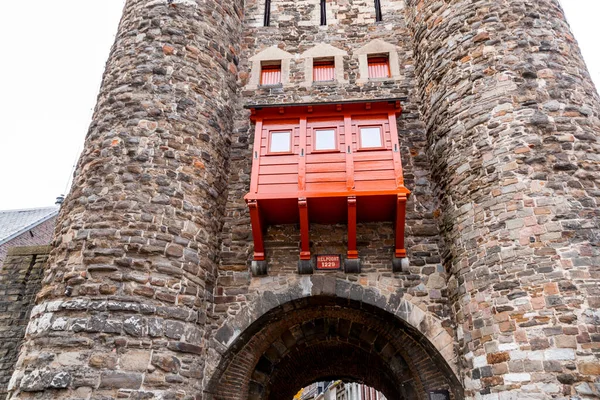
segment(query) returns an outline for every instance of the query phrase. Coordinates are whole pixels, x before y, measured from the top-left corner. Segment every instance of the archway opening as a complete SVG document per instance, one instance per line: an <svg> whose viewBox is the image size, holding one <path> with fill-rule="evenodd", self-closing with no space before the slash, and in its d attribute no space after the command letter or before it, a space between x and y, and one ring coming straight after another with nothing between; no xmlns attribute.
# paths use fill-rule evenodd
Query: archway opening
<svg viewBox="0 0 600 400"><path fill-rule="evenodd" d="M341 380L332 380L334 381L316 382L303 388L296 394L292 400L392 400L387 398L380 392L373 388L358 382L349 382Z"/></svg>
<svg viewBox="0 0 600 400"><path fill-rule="evenodd" d="M424 336L410 325L383 309L363 302L326 296L313 296L290 301L270 310L252 324L234 340L222 357L220 364L208 386L207 395L208 399L271 400L291 399L304 387L316 381L339 380L364 383L382 393L389 399L427 399L431 390L447 391L451 399L462 399L462 390L455 375L444 359Z"/></svg>

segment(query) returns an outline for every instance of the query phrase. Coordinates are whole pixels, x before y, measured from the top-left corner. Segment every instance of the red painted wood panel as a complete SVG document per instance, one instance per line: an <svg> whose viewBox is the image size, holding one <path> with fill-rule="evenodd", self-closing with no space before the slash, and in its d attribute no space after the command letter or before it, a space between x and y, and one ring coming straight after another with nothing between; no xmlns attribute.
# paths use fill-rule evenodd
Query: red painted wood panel
<svg viewBox="0 0 600 400"><path fill-rule="evenodd" d="M369 78L386 78L390 76L390 71L389 62L388 58L384 57L373 57L368 59L368 68Z"/></svg>
<svg viewBox="0 0 600 400"><path fill-rule="evenodd" d="M341 162L345 162L345 153L340 152L338 153L333 153L311 154L306 154L306 161L307 165L314 163L322 163Z"/></svg>
<svg viewBox="0 0 600 400"><path fill-rule="evenodd" d="M370 180L375 181L382 180L395 179L395 176L393 168L390 168L386 170L370 171L355 171L354 178L355 176L355 181L368 181Z"/></svg>
<svg viewBox="0 0 600 400"><path fill-rule="evenodd" d="M393 169L393 165L390 160L378 161L355 161L354 166L355 171L372 171Z"/></svg>
<svg viewBox="0 0 600 400"><path fill-rule="evenodd" d="M281 65L263 65L261 72L261 80L260 85L275 85L281 83Z"/></svg>
<svg viewBox="0 0 600 400"><path fill-rule="evenodd" d="M292 184L263 184L259 186L258 192L264 194L292 193L296 194L298 190L298 186L296 182Z"/></svg>
<svg viewBox="0 0 600 400"><path fill-rule="evenodd" d="M307 182L306 187L307 192L346 192L346 184L345 180L342 182L329 182L311 183Z"/></svg>
<svg viewBox="0 0 600 400"><path fill-rule="evenodd" d="M306 179L306 183L330 182L346 182L346 176L345 172L324 172L322 173L315 173L307 174Z"/></svg>
<svg viewBox="0 0 600 400"><path fill-rule="evenodd" d="M332 81L335 79L335 67L333 59L332 61L319 62L315 62L313 66L313 79L315 82Z"/></svg>
<svg viewBox="0 0 600 400"><path fill-rule="evenodd" d="M261 191L261 186L265 184L286 184L293 183L297 184L297 174L288 174L272 175L268 175L261 174L259 177L259 191Z"/></svg>
<svg viewBox="0 0 600 400"><path fill-rule="evenodd" d="M387 160L392 161L392 155L390 151L366 151L364 152L359 152L354 154L354 158L355 162L360 161L370 161Z"/></svg>
<svg viewBox="0 0 600 400"><path fill-rule="evenodd" d="M328 172L346 172L346 163L313 163L306 166L306 170L307 174L311 173Z"/></svg>
<svg viewBox="0 0 600 400"><path fill-rule="evenodd" d="M259 175L283 174L298 174L298 167L297 163L294 164L286 164L266 165L262 165L259 171Z"/></svg>
<svg viewBox="0 0 600 400"><path fill-rule="evenodd" d="M298 155L278 155L276 156L266 156L260 158L260 165L262 170L262 166L271 165L298 164Z"/></svg>
<svg viewBox="0 0 600 400"><path fill-rule="evenodd" d="M358 191L370 191L375 192L381 190L391 190L396 189L395 179L390 180L375 180L359 181L355 181L355 189Z"/></svg>

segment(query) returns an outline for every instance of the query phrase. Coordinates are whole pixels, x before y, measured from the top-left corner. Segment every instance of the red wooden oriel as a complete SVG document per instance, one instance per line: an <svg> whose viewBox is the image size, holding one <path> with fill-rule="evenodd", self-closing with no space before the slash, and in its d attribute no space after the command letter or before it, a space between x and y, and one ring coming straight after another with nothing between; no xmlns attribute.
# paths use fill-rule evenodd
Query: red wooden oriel
<svg viewBox="0 0 600 400"><path fill-rule="evenodd" d="M380 101L378 102L300 106L252 108L252 117L255 124L255 137L250 192L244 197L249 205L255 246L254 260L264 260L263 231L266 225L299 223L301 232L301 260L311 259L309 243L309 223L348 223L348 247L347 258L358 259L358 250L356 246L357 223L371 221L393 221L396 229L395 257L405 257L404 234L406 200L410 192L404 185L396 120L401 111L399 101ZM335 132L335 148L320 149L315 141L317 131L325 132L331 140L331 131ZM289 136L281 133L289 131Z"/></svg>

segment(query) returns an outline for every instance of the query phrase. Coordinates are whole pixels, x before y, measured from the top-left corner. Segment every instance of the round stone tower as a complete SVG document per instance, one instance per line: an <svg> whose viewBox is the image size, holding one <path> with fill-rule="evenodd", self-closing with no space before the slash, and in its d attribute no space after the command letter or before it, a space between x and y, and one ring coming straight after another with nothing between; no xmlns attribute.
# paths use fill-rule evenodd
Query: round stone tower
<svg viewBox="0 0 600 400"><path fill-rule="evenodd" d="M14 398L27 398L40 391L53 398L88 398L93 390L95 398L119 398L140 387L165 392L163 398L197 398L201 392L207 302L211 301L216 269L217 238L224 206L232 109L235 97L242 10L242 1L128 0L107 66L97 106L76 173L73 189L61 209L52 256L27 334L26 341L10 386Z"/></svg>
<svg viewBox="0 0 600 400"><path fill-rule="evenodd" d="M449 288L452 292L465 398L511 399L519 393L542 399L598 395L597 337L599 317L598 267L600 263L598 194L600 178L598 158L600 129L598 96L557 0L446 1L434 2L413 0L410 14L422 110L427 127L432 174L437 183L443 221L442 228L448 250L445 262L451 274Z"/></svg>

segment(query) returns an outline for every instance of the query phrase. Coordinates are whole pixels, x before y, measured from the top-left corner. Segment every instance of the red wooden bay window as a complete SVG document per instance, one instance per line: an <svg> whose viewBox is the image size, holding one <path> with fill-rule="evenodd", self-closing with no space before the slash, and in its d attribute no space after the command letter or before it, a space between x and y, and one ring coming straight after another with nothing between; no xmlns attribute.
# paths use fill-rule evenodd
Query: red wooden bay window
<svg viewBox="0 0 600 400"><path fill-rule="evenodd" d="M346 223L348 227L347 250L344 265L347 272L359 272L360 266L357 244L357 224L362 222L391 221L395 223L396 236L394 246L393 271L398 271L398 264L406 255L404 236L406 201L410 192L404 185L396 117L401 113L400 101L381 100L364 103L252 106L252 117L255 123L255 134L250 191L245 197L249 207L255 248L253 262L265 261L264 227L268 225L299 224L300 230L299 273L311 272L310 223L335 224Z"/></svg>

